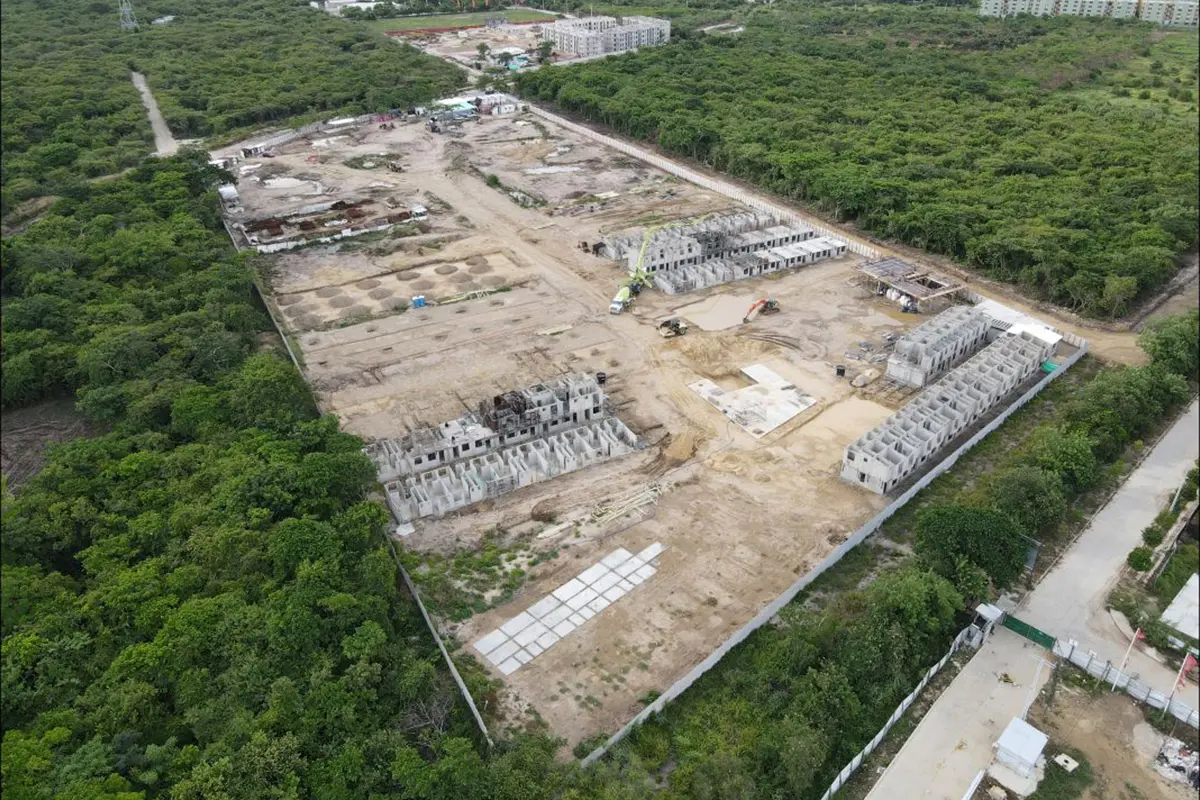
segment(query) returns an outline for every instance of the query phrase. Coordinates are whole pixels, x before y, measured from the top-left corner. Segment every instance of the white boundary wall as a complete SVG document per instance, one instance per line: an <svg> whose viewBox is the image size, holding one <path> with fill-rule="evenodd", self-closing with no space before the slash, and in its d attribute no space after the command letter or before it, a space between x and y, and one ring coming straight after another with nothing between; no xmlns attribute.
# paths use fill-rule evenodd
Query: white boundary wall
<svg viewBox="0 0 1200 800"><path fill-rule="evenodd" d="M1014 401L992 421L955 450L827 556L823 561L793 584L748 622L605 742L582 760L582 765L586 767L601 757L634 729L653 715L660 714L666 705L684 692L704 674L718 664L727 653L742 642L752 633L770 621L806 587L882 526L889 518L902 508L919 492L953 466L959 458L997 429L1015 412L1026 405L1052 382L1080 360L1088 352L1087 342L1076 337L1080 347L1058 369L1042 378L1038 383Z"/></svg>
<svg viewBox="0 0 1200 800"><path fill-rule="evenodd" d="M1080 650L1075 643L1056 640L1053 652L1097 679L1098 684L1102 683L1109 686L1122 689L1137 701L1171 714L1177 719L1195 728L1200 728L1200 714L1185 703L1170 697L1129 676L1107 660L1103 660L1093 653Z"/></svg>
<svg viewBox="0 0 1200 800"><path fill-rule="evenodd" d="M837 238L846 242L849 250L868 259L879 259L879 251L850 239L846 235L825 227L722 181L710 178L651 152L614 138L602 134L542 109L532 104L527 104L528 111L575 133L584 136L629 156L647 163L677 177L736 201L756 210L775 216L787 222L802 224L815 230L818 234Z"/></svg>
<svg viewBox="0 0 1200 800"><path fill-rule="evenodd" d="M863 762L882 742L890 730L901 718L925 688L930 680L939 672L959 649L969 636L970 627L959 632L948 651L940 660L927 671L917 686L897 707L891 716L875 736L840 772L823 795L821 800L828 800L841 789Z"/></svg>

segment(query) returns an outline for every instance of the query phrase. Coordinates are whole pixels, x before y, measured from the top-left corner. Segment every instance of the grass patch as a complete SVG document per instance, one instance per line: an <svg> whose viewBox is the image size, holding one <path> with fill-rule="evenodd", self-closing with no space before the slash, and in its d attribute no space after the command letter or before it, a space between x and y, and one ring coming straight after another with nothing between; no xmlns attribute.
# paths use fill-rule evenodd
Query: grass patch
<svg viewBox="0 0 1200 800"><path fill-rule="evenodd" d="M1045 752L1049 756L1065 753L1077 761L1079 765L1074 771L1069 773L1050 758L1047 758L1045 777L1034 794L1028 800L1070 800L1081 797L1094 780L1093 770L1083 753L1073 748L1060 746L1052 740L1047 746Z"/></svg>

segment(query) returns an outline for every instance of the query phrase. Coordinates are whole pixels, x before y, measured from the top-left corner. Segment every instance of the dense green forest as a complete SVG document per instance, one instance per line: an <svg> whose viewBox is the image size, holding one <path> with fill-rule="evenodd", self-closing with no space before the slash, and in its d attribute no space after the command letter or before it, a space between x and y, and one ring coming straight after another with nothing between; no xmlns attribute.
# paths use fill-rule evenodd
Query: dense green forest
<svg viewBox="0 0 1200 800"><path fill-rule="evenodd" d="M7 215L18 202L37 196L60 194L79 179L106 175L131 166L152 149L152 139L140 98L130 80L131 68L145 73L165 119L177 139L204 137L282 121L298 115L322 116L383 110L407 105L455 90L464 79L460 70L405 45L376 36L368 27L336 19L297 0L194 0L149 0L135 4L141 26L135 33L118 30L116 0L80 3L69 0L13 0L0 6L3 82L0 122L3 140L1 213ZM149 24L159 15L176 15L168 25Z"/></svg>
<svg viewBox="0 0 1200 800"><path fill-rule="evenodd" d="M544 69L518 77L524 94L756 183L881 235L955 257L997 278L1018 284L1024 291L1096 317L1120 316L1176 274L1176 254L1196 247L1198 175L1196 35L1113 21L1074 18L985 20L963 10L793 6L748 14L746 31L736 36L689 36L662 47L579 65Z"/></svg>
<svg viewBox="0 0 1200 800"><path fill-rule="evenodd" d="M115 32L91 33L83 21L108 20L109 4L88 5L37 46L64 56L58 73L51 55L9 73L9 21L36 28L67 4L5 3L5 97L21 104L4 115L6 193L10 178L59 197L42 218L0 243L0 298L3 304L3 402L6 409L68 395L107 432L54 447L43 470L14 496L0 489L0 792L14 800L262 800L380 798L407 800L599 800L819 797L831 776L865 743L961 626L964 605L1019 580L1020 535L1052 539L1075 502L1104 483L1107 467L1184 401L1197 375L1197 314L1157 323L1142 338L1149 366L1106 369L1074 396L1054 398L1052 417L1004 456L979 485L929 504L908 524L915 551L870 583L795 602L652 723L587 772L554 759L557 743L546 735L512 734L485 751L382 542L386 510L372 499L374 472L358 441L317 415L302 378L274 347L252 287L252 264L232 250L220 224L215 186L226 178L199 153L139 161L149 133ZM83 181L97 152L132 169L108 181ZM348 75L376 50L349 46L343 66ZM469 670L475 698L487 701L496 687ZM425 84L402 90L434 92L443 73L432 69ZM8 162L9 135L24 143ZM209 124L226 112L204 109ZM295 81L329 77L296 72ZM224 92L215 78L204 91Z"/></svg>

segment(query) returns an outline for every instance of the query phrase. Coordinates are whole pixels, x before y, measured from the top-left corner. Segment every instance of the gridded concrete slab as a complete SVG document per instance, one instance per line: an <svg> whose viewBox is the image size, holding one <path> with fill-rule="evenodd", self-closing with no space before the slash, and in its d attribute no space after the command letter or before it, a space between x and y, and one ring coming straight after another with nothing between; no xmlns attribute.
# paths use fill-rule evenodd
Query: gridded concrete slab
<svg viewBox="0 0 1200 800"><path fill-rule="evenodd" d="M600 564L610 569L614 569L633 555L621 547L601 560Z"/></svg>
<svg viewBox="0 0 1200 800"><path fill-rule="evenodd" d="M496 630L480 639L475 644L476 649L485 656L507 641L506 635L501 630Z"/></svg>
<svg viewBox="0 0 1200 800"><path fill-rule="evenodd" d="M507 636L513 636L533 622L534 620L532 616L525 611L513 618L498 629Z"/></svg>
<svg viewBox="0 0 1200 800"><path fill-rule="evenodd" d="M547 596L528 609L528 613L539 620L559 606L559 601L554 596Z"/></svg>
<svg viewBox="0 0 1200 800"><path fill-rule="evenodd" d="M743 368L742 373L755 382L753 385L728 392L711 381L704 379L691 383L689 387L754 438L761 438L812 406L817 402L814 398L804 394L788 381L764 366L755 364Z"/></svg>
<svg viewBox="0 0 1200 800"><path fill-rule="evenodd" d="M532 660L655 574L656 568L652 562L665 549L660 543L653 543L636 556L623 548L617 549L500 626L476 641L472 646L502 674L507 676Z"/></svg>

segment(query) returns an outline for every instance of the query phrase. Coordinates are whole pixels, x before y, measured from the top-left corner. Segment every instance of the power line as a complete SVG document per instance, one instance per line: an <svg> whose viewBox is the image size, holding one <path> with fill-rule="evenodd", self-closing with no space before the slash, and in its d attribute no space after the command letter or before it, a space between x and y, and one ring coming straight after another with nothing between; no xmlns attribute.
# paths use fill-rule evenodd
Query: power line
<svg viewBox="0 0 1200 800"><path fill-rule="evenodd" d="M121 29L125 31L137 30L138 24L132 7L131 0L120 0L119 7L119 24Z"/></svg>

